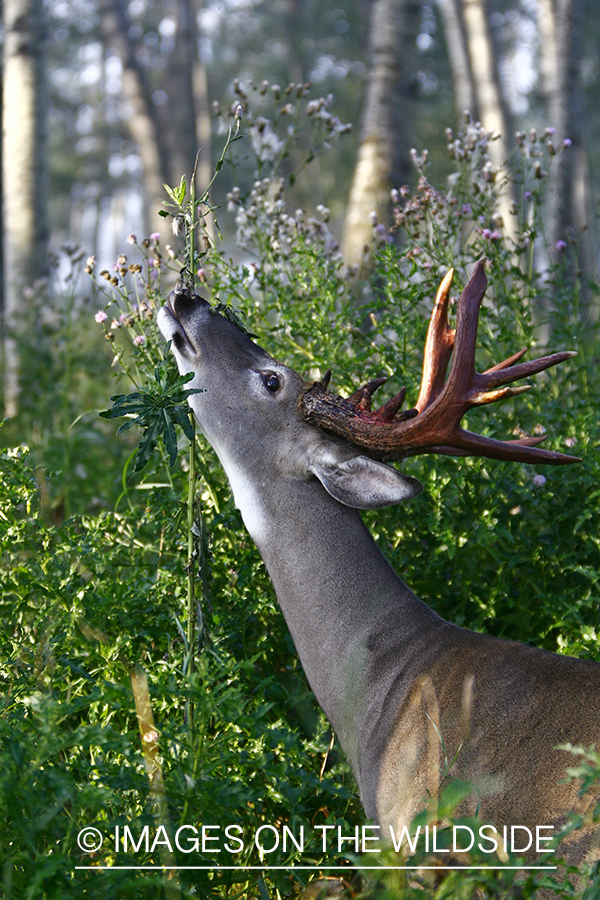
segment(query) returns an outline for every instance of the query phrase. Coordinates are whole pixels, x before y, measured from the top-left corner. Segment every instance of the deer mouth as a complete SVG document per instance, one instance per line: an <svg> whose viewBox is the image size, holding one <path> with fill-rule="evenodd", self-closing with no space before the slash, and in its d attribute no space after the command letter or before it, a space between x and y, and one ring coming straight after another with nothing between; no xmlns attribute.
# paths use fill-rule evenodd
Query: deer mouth
<svg viewBox="0 0 600 900"><path fill-rule="evenodd" d="M160 309L157 316L157 323L163 336L167 341L172 343L173 347L182 354L186 352L196 354L197 350L187 333L176 313L173 304L173 294L170 294L164 304Z"/></svg>

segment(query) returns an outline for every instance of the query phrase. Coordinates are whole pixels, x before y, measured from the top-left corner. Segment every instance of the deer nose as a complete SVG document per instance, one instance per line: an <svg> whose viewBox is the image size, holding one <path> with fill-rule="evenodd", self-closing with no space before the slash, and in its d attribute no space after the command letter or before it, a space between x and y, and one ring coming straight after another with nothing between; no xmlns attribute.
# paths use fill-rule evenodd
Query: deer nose
<svg viewBox="0 0 600 900"><path fill-rule="evenodd" d="M209 306L208 302L187 285L180 281L175 288L169 295L167 299L167 303L176 317L178 317L178 313L189 313L196 308L205 307Z"/></svg>

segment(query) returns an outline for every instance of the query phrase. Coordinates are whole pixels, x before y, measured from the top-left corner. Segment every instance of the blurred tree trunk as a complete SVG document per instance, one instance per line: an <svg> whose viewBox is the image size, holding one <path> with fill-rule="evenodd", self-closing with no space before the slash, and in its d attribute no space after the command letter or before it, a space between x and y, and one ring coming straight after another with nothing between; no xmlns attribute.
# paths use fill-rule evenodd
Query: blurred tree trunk
<svg viewBox="0 0 600 900"><path fill-rule="evenodd" d="M173 115L173 121L169 124L171 169L171 184L178 184L183 174L189 186L196 165L196 183L197 195L205 190L212 178L211 147L211 121L209 109L206 69L199 55L196 18L197 8L195 0L176 0L177 26L173 62L169 69L169 107ZM208 232L212 232L212 221L209 217L207 224Z"/></svg>
<svg viewBox="0 0 600 900"><path fill-rule="evenodd" d="M47 243L46 111L44 63L44 27L43 0L4 0L3 9L4 38L3 79L3 140L2 149L4 284L3 334L4 368L3 378L5 415L14 416L18 410L22 361L19 357L19 334L23 327L25 303L24 288L48 274Z"/></svg>
<svg viewBox="0 0 600 900"><path fill-rule="evenodd" d="M502 92L495 49L489 25L489 13L487 0L462 0L462 16L464 24L470 64L473 80L476 108L475 114L485 129L493 133L497 139L489 143L489 153L492 164L499 173L497 177L502 177L502 171L512 151L512 135L513 131L509 113ZM511 192L508 187L500 194L499 211L503 221L505 232L510 231L514 220L510 213L511 201Z"/></svg>
<svg viewBox="0 0 600 900"><path fill-rule="evenodd" d="M540 88L548 106L556 93L558 73L557 68L558 62L556 52L556 42L557 38L554 5L554 0L537 0L537 25L540 38L540 49L539 70Z"/></svg>
<svg viewBox="0 0 600 900"><path fill-rule="evenodd" d="M209 183L212 172L210 156L210 138L211 132L206 85L206 73L198 56L196 18L196 0L175 0L172 10L176 21L175 44L167 74L167 102L161 108L154 103L150 84L146 71L136 55L137 45L131 38L131 25L124 0L98 0L105 45L115 47L122 64L124 92L132 104L135 113L128 123L142 161L146 194L146 217L150 232L164 230L165 222L156 216L166 197L163 184L177 185L183 175L189 185L194 169L196 154L200 148L197 173L197 185L201 191Z"/></svg>
<svg viewBox="0 0 600 900"><path fill-rule="evenodd" d="M359 263L365 259L365 250L371 242L373 229L370 213L375 212L378 221L384 223L388 221L391 188L407 183L410 173L411 123L416 114L415 103L417 92L417 61L416 38L420 28L421 0L375 0L372 8L368 52L368 74L361 121L360 144L344 226L343 247L344 258L349 265Z"/></svg>
<svg viewBox="0 0 600 900"><path fill-rule="evenodd" d="M495 50L489 26L489 13L487 7L487 0L462 0L462 10L470 64L475 92L476 113L484 128L499 136L492 146L494 155L493 162L499 166L505 162L511 150L511 128L510 119L501 89Z"/></svg>
<svg viewBox="0 0 600 900"><path fill-rule="evenodd" d="M193 72L194 98L196 114L196 133L199 151L197 173L197 183L200 191L204 191L210 182L213 172L211 157L212 135L211 119L209 107L207 78L206 67L196 52L193 64Z"/></svg>
<svg viewBox="0 0 600 900"><path fill-rule="evenodd" d="M593 193L590 189L583 135L584 109L580 64L582 56L583 18L582 2L576 0L539 0L539 26L545 53L542 58L544 78L544 91L546 98L549 122L557 131L557 146L562 148L562 142L568 138L570 146L554 158L549 177L547 235L552 253L556 253L556 242L567 239L573 230L580 232L592 217L592 212L587 206L588 197ZM591 266L590 249L585 242L582 247L584 257L583 262Z"/></svg>
<svg viewBox="0 0 600 900"><path fill-rule="evenodd" d="M170 122L169 126L175 136L169 156L170 184L178 184L181 177L185 175L188 185L193 171L198 145L194 97L194 65L196 57L196 37L195 16L193 0L176 0L174 8L176 19L175 45L171 63L168 69L168 85Z"/></svg>
<svg viewBox="0 0 600 900"><path fill-rule="evenodd" d="M467 111L479 121L479 112L472 69L468 51L464 21L462 17L461 0L438 0L438 5L442 19L453 82L455 107L459 120Z"/></svg>
<svg viewBox="0 0 600 900"><path fill-rule="evenodd" d="M212 178L211 147L211 121L209 109L206 70L199 54L197 28L197 0L176 0L177 27L172 62L168 70L169 109L171 117L168 127L170 166L170 184L178 184L183 174L189 187L195 166L197 195L205 190ZM213 231L210 217L206 223L209 234Z"/></svg>
<svg viewBox="0 0 600 900"><path fill-rule="evenodd" d="M158 109L152 98L152 92L145 72L136 57L136 44L130 39L131 27L124 0L97 0L101 19L101 27L107 47L114 47L118 54L123 68L123 86L125 94L132 104L133 114L129 121L129 127L142 161L146 193L145 202L145 217L148 232L159 231L162 220L156 215L165 198L164 183L170 181L169 158L166 139L158 114Z"/></svg>

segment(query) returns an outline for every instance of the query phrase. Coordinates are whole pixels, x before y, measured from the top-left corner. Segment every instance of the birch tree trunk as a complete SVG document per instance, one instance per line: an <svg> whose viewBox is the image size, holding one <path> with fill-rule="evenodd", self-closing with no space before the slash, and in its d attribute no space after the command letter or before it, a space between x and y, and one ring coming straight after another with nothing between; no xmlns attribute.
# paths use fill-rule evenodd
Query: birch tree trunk
<svg viewBox="0 0 600 900"><path fill-rule="evenodd" d="M461 0L438 0L438 5L443 23L449 62L452 73L455 107L459 121L467 111L476 119L480 118L472 69L468 51L466 34L460 6Z"/></svg>
<svg viewBox="0 0 600 900"><path fill-rule="evenodd" d="M98 0L102 29L106 45L116 48L123 67L123 89L135 112L128 123L141 158L144 171L146 218L151 232L165 229L165 222L156 215L165 198L164 183L177 185L183 175L190 184L197 152L201 148L197 173L197 185L201 189L209 182L212 172L210 160L210 120L206 90L206 74L198 56L196 18L196 0L175 0L172 7L176 20L175 45L167 71L168 106L158 108L152 100L152 90L145 70L136 57L136 45L129 36L131 25L124 0Z"/></svg>
<svg viewBox="0 0 600 900"><path fill-rule="evenodd" d="M194 168L196 172L196 194L201 194L209 184L212 176L211 147L211 119L209 111L206 69L199 56L197 26L197 0L176 0L177 28L172 63L169 67L169 108L172 112L172 120L169 124L170 148L170 182L177 185L184 174L189 188ZM209 217L206 221L208 234L214 237L213 219Z"/></svg>
<svg viewBox="0 0 600 900"><path fill-rule="evenodd" d="M556 20L554 5L554 0L537 0L536 18L540 39L539 76L541 91L546 101L548 111L556 96L557 88L558 70Z"/></svg>
<svg viewBox="0 0 600 900"><path fill-rule="evenodd" d="M4 0L4 23L3 98L2 125L4 292L3 331L4 368L3 377L5 416L14 416L18 410L22 364L19 352L19 334L23 327L24 289L48 273L47 244L46 111L44 65L44 25L42 0Z"/></svg>
<svg viewBox="0 0 600 900"><path fill-rule="evenodd" d="M547 234L552 252L556 252L556 243L567 238L570 230L575 229L579 232L591 218L591 210L587 209L588 181L583 129L584 114L580 64L582 49L583 12L580 0L557 0L553 6L549 0L541 0L540 5L540 28L546 28L546 37L552 56L546 62L549 77L546 83L546 94L549 123L556 128L558 146L566 139L571 142L569 148L554 158L549 181Z"/></svg>
<svg viewBox="0 0 600 900"><path fill-rule="evenodd" d="M503 176L503 169L512 149L512 128L506 104L502 95L495 50L488 22L489 18L486 0L462 0L462 11L474 88L478 119L485 129L498 137L489 144L490 159L500 178ZM499 211L504 223L505 233L510 232L513 221L510 211L512 197L508 186L499 197Z"/></svg>
<svg viewBox="0 0 600 900"><path fill-rule="evenodd" d="M211 118L209 109L207 75L205 65L196 52L193 63L194 89L194 99L196 115L196 131L199 152L197 172L197 178L198 186L201 192L207 188L213 173L211 158L212 136Z"/></svg>
<svg viewBox="0 0 600 900"><path fill-rule="evenodd" d="M169 79L169 107L171 115L170 127L175 135L169 156L170 184L177 184L184 174L189 185L192 174L198 146L194 97L194 63L196 56L196 32L193 0L176 0L175 8L177 20L174 51L168 71Z"/></svg>
<svg viewBox="0 0 600 900"><path fill-rule="evenodd" d="M145 189L145 209L146 227L149 232L161 230L165 223L156 215L165 198L164 183L170 181L169 160L167 145L145 72L136 59L135 47L129 36L131 25L124 3L120 0L99 0L98 5L101 17L101 27L106 45L117 50L123 69L123 89L134 110L128 124L142 161Z"/></svg>
<svg viewBox="0 0 600 900"><path fill-rule="evenodd" d="M387 221L390 204L390 189L408 181L410 167L411 129L410 124L415 115L414 105L417 89L416 39L420 22L420 0L375 0L372 11L369 41L369 67L361 123L360 144L344 227L343 246L344 258L349 265L359 263L365 259L365 250L371 242L373 228L371 218L373 211L381 222Z"/></svg>

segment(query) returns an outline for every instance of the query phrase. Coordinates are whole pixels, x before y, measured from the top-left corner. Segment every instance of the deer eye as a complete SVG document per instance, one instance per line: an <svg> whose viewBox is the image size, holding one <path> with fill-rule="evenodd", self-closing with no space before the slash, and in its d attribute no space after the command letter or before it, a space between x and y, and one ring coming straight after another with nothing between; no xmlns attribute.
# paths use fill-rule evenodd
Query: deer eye
<svg viewBox="0 0 600 900"><path fill-rule="evenodd" d="M274 373L270 372L264 374L263 378L265 386L270 393L275 393L279 390L280 386L280 380L278 376Z"/></svg>

